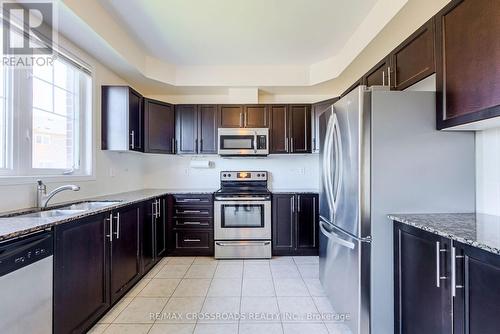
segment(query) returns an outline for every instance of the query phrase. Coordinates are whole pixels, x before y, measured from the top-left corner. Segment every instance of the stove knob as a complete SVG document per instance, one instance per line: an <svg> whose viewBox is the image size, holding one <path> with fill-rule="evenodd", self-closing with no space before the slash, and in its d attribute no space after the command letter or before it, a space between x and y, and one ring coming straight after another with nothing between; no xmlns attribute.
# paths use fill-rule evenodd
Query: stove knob
<svg viewBox="0 0 500 334"><path fill-rule="evenodd" d="M223 177L226 177L226 174L224 172Z"/></svg>
<svg viewBox="0 0 500 334"><path fill-rule="evenodd" d="M231 177L231 174L228 174L228 177Z"/></svg>

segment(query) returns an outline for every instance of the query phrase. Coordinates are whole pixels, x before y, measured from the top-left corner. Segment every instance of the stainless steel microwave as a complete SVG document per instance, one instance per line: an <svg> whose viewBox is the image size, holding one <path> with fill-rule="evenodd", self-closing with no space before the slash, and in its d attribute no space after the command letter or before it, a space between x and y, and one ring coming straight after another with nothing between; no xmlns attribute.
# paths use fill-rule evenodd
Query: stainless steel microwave
<svg viewBox="0 0 500 334"><path fill-rule="evenodd" d="M218 128L218 154L222 156L265 156L269 154L269 128Z"/></svg>

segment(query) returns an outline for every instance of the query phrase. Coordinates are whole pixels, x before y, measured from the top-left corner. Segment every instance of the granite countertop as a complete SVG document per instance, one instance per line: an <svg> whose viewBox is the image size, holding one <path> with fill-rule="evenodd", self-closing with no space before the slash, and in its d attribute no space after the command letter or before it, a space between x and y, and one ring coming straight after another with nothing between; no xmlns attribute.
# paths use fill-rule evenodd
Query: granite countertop
<svg viewBox="0 0 500 334"><path fill-rule="evenodd" d="M445 237L500 255L500 216L475 213L456 213L452 214L393 214L388 216L391 220L406 224L438 235Z"/></svg>
<svg viewBox="0 0 500 334"><path fill-rule="evenodd" d="M216 190L200 189L193 190L167 189L144 189L140 190L94 197L66 203L56 203L53 208L61 207L66 204L70 204L88 201L119 201L111 205L70 215L54 217L28 217L16 216L16 214L35 211L37 209L29 208L3 213L1 214L0 221L0 241L20 236L53 227L53 226L111 210L150 199L167 194L174 194L178 193L189 194L211 194Z"/></svg>

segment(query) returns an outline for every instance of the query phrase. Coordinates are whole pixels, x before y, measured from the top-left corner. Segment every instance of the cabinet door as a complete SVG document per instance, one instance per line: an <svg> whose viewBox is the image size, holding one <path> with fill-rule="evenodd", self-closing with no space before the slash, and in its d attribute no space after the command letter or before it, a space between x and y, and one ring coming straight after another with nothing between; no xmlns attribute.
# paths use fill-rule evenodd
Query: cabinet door
<svg viewBox="0 0 500 334"><path fill-rule="evenodd" d="M268 108L270 108L271 125L270 130L270 153L289 153L289 119L288 106L284 105L272 105Z"/></svg>
<svg viewBox="0 0 500 334"><path fill-rule="evenodd" d="M131 150L140 151L144 151L143 142L143 126L142 122L143 118L142 109L142 96L130 88L129 89L129 127L130 135L129 142Z"/></svg>
<svg viewBox="0 0 500 334"><path fill-rule="evenodd" d="M396 324L395 333L406 334L437 333L451 333L451 295L448 265L451 246L449 240L415 228L396 223L394 236L395 248L395 296Z"/></svg>
<svg viewBox="0 0 500 334"><path fill-rule="evenodd" d="M461 334L489 334L498 333L500 326L500 256L480 249L459 243L454 243L456 250L456 256L455 260L456 268L456 293L454 305L454 333Z"/></svg>
<svg viewBox="0 0 500 334"><path fill-rule="evenodd" d="M296 252L303 255L313 255L317 253L318 247L318 226L319 218L317 209L318 195L314 194L299 194L296 196L297 204L296 235Z"/></svg>
<svg viewBox="0 0 500 334"><path fill-rule="evenodd" d="M158 214L156 220L156 227L155 231L156 239L156 257L157 259L165 255L167 247L167 202L166 197L161 197L163 198L158 199Z"/></svg>
<svg viewBox="0 0 500 334"><path fill-rule="evenodd" d="M145 99L145 138L146 146L145 151L149 153L174 153L174 149L173 144L174 138L175 124L174 109L172 105L165 103L149 99Z"/></svg>
<svg viewBox="0 0 500 334"><path fill-rule="evenodd" d="M311 153L311 105L290 105L290 142L289 144L290 148L289 153Z"/></svg>
<svg viewBox="0 0 500 334"><path fill-rule="evenodd" d="M196 105L176 105L176 130L177 148L176 152L180 154L196 154L198 150L198 114Z"/></svg>
<svg viewBox="0 0 500 334"><path fill-rule="evenodd" d="M217 109L216 105L199 105L199 124L198 128L199 148L199 154L216 154L218 150L217 149L218 139L217 135L218 125L217 113Z"/></svg>
<svg viewBox="0 0 500 334"><path fill-rule="evenodd" d="M436 63L436 69L438 125L439 129L480 120L500 115L500 2L492 0L454 0L435 16L436 22L436 52L438 59Z"/></svg>
<svg viewBox="0 0 500 334"><path fill-rule="evenodd" d="M394 73L394 78L392 81L392 87L397 90L403 90L435 72L435 62L434 58L435 50L434 46L435 40L434 17L414 33L392 52L391 56Z"/></svg>
<svg viewBox="0 0 500 334"><path fill-rule="evenodd" d="M295 194L273 194L272 205L272 233L273 255L289 255L294 252L295 238Z"/></svg>
<svg viewBox="0 0 500 334"><path fill-rule="evenodd" d="M150 200L143 203L144 218L141 222L140 226L141 252L141 272L144 273L148 271L154 265L155 261L155 251L156 253L155 244L155 220L156 200Z"/></svg>
<svg viewBox="0 0 500 334"><path fill-rule="evenodd" d="M269 125L268 110L267 106L263 105L246 105L244 108L244 119L245 127L250 128L257 128L268 127Z"/></svg>
<svg viewBox="0 0 500 334"><path fill-rule="evenodd" d="M376 65L367 73L365 74L364 79L364 83L367 87L378 85L387 86L391 86L390 69L390 57L386 57Z"/></svg>
<svg viewBox="0 0 500 334"><path fill-rule="evenodd" d="M56 225L55 230L54 275L54 333L82 333L102 315L110 305L108 277L107 248L107 225L103 215L96 215L71 223Z"/></svg>
<svg viewBox="0 0 500 334"><path fill-rule="evenodd" d="M120 298L136 280L139 276L140 269L139 252L139 229L140 219L142 219L140 207L136 206L128 206L113 213L113 239L111 245L111 300L113 302Z"/></svg>
<svg viewBox="0 0 500 334"><path fill-rule="evenodd" d="M339 98L333 98L328 100L327 100L316 103L312 105L311 127L312 143L312 153L319 153L320 149L319 123L319 119L320 115L331 107Z"/></svg>
<svg viewBox="0 0 500 334"><path fill-rule="evenodd" d="M243 106L239 105L219 105L219 113L220 127L225 128L237 128L244 127L244 113Z"/></svg>

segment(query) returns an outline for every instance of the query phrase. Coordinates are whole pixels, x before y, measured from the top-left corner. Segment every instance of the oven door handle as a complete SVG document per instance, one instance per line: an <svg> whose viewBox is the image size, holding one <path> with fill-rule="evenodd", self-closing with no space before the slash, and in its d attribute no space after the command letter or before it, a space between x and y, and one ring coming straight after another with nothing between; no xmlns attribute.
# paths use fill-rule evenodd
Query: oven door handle
<svg viewBox="0 0 500 334"><path fill-rule="evenodd" d="M222 242L218 241L217 240L216 245L224 247L225 246L245 246L264 245L268 245L272 242L270 241L228 241Z"/></svg>
<svg viewBox="0 0 500 334"><path fill-rule="evenodd" d="M223 201L265 201L270 200L270 197L215 197L216 200Z"/></svg>

